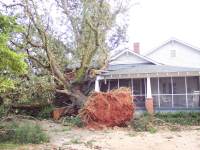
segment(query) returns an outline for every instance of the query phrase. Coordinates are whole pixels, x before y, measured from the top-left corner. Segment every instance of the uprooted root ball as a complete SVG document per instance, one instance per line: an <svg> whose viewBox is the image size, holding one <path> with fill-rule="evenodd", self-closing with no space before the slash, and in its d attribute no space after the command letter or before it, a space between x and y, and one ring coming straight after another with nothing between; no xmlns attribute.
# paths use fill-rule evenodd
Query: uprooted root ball
<svg viewBox="0 0 200 150"><path fill-rule="evenodd" d="M131 95L131 90L127 88L119 88L121 89L113 90L111 91L106 93L102 92L95 92L90 95L82 110L80 112L80 116L85 125L89 128L100 128L107 127L122 126L126 124L126 122L130 121L133 117L134 112L135 108L133 102L133 98Z"/></svg>

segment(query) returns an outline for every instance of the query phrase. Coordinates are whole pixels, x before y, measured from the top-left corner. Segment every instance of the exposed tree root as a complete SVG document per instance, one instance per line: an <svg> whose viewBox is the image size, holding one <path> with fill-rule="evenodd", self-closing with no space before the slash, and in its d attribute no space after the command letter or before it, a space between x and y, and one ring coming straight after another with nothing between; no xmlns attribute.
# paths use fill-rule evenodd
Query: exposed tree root
<svg viewBox="0 0 200 150"><path fill-rule="evenodd" d="M81 110L79 115L88 128L101 128L105 126L106 127L121 126L125 124L133 118L133 114L135 109L132 98L131 94L131 90L127 88L122 88L115 90L105 93L101 92L97 93L97 92L91 94L86 102L84 106Z"/></svg>

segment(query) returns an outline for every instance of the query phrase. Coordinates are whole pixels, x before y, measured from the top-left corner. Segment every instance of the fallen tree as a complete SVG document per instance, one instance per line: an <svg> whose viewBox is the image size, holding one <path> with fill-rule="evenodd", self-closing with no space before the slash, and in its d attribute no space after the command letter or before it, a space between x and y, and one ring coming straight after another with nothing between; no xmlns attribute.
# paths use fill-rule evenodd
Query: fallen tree
<svg viewBox="0 0 200 150"><path fill-rule="evenodd" d="M100 128L107 127L122 126L126 125L126 123L132 119L134 114L135 108L131 94L131 90L127 88L119 88L121 89L113 90L111 91L106 93L102 92L97 93L97 92L92 93L88 98L88 99L84 106L81 110L79 115L84 123L88 128Z"/></svg>
<svg viewBox="0 0 200 150"><path fill-rule="evenodd" d="M5 13L9 15L15 15L19 23L24 26L24 31L18 36L9 42L13 49L19 49L27 54L29 67L32 73L40 76L47 75L51 76L54 80L55 92L65 94L70 100L75 107L81 108L87 98L83 90L82 86L88 78L94 77L96 70L101 70L107 65L107 55L108 51L118 46L123 41L125 33L125 26L121 26L122 22L121 21L119 26L116 21L117 14L121 14L125 11L124 6L124 0L118 0L113 3L108 0L100 0L96 1L92 0L56 0L49 2L42 0L17 0L7 4L1 2L2 8L5 8ZM57 18L53 18L52 12L57 14ZM64 72L68 69L71 72ZM113 4L117 7L112 7Z"/></svg>

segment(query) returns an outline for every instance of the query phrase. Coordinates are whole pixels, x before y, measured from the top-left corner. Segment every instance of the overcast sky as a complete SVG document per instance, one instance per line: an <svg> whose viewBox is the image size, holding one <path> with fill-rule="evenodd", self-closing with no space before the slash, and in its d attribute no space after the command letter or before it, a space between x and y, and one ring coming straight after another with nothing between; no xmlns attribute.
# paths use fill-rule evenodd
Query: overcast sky
<svg viewBox="0 0 200 150"><path fill-rule="evenodd" d="M133 42L140 42L141 52L143 54L154 48L158 46L172 37L179 39L197 47L200 47L200 0L129 0L134 4L129 12L129 19L128 26L129 24L128 33L128 42L129 40L128 46L131 50L133 47ZM8 2L13 0L3 0L4 2Z"/></svg>
<svg viewBox="0 0 200 150"><path fill-rule="evenodd" d="M131 0L138 3L130 9L130 17L128 33L129 48L132 48L133 42L140 42L141 48L141 52L144 53L158 46L169 39L169 38L174 37L186 42L195 46L200 47L200 0Z"/></svg>

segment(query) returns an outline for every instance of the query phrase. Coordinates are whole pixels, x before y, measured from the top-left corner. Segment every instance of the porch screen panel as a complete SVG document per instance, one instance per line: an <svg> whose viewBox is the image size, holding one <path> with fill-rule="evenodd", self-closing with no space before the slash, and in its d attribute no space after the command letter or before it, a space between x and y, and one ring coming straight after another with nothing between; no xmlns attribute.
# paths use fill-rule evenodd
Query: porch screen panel
<svg viewBox="0 0 200 150"><path fill-rule="evenodd" d="M159 108L159 98L158 100L159 96L157 95L152 95L153 99L153 102L154 108Z"/></svg>
<svg viewBox="0 0 200 150"><path fill-rule="evenodd" d="M133 95L141 95L144 94L143 90L142 90L142 87L144 89L144 82L143 85L142 85L142 79L133 79ZM143 86L143 87L142 86Z"/></svg>
<svg viewBox="0 0 200 150"><path fill-rule="evenodd" d="M183 77L173 77L173 94L186 94L185 82L185 78Z"/></svg>
<svg viewBox="0 0 200 150"><path fill-rule="evenodd" d="M188 101L188 107L191 108L200 108L200 101L199 96L200 98L199 94L200 93L197 94L187 95Z"/></svg>
<svg viewBox="0 0 200 150"><path fill-rule="evenodd" d="M192 94L196 91L199 91L199 77L187 77L187 90L188 94Z"/></svg>
<svg viewBox="0 0 200 150"><path fill-rule="evenodd" d="M157 94L158 94L158 78L151 78L151 85L152 95Z"/></svg>
<svg viewBox="0 0 200 150"><path fill-rule="evenodd" d="M113 79L111 80L110 81L110 90L117 89L118 87L118 80L117 79Z"/></svg>
<svg viewBox="0 0 200 150"><path fill-rule="evenodd" d="M186 102L186 96L184 95L173 95L174 107L175 108L186 108L187 107Z"/></svg>
<svg viewBox="0 0 200 150"><path fill-rule="evenodd" d="M185 108L187 107L186 100L186 92L185 81L185 77L175 77L171 78L173 79L173 96L174 108Z"/></svg>
<svg viewBox="0 0 200 150"><path fill-rule="evenodd" d="M160 93L161 94L172 94L171 82L171 78L167 77L165 78L159 78L159 81L160 85L159 83L160 87L159 85Z"/></svg>
<svg viewBox="0 0 200 150"><path fill-rule="evenodd" d="M159 96L158 93L159 95L158 88L158 78L151 78L151 87L153 100L154 108L159 108Z"/></svg>
<svg viewBox="0 0 200 150"><path fill-rule="evenodd" d="M172 106L172 93L171 78L169 77L165 77L163 78L159 78L159 83L160 99L160 107L163 108L171 108Z"/></svg>
<svg viewBox="0 0 200 150"><path fill-rule="evenodd" d="M107 79L106 83L103 79L101 82L100 80L100 91L105 92L109 91L108 90L108 83L109 81Z"/></svg>
<svg viewBox="0 0 200 150"><path fill-rule="evenodd" d="M145 79L133 79L133 90L134 102L136 106L136 108L144 108L145 106L145 98L146 100L145 95L146 95L145 92L146 85L145 84Z"/></svg>
<svg viewBox="0 0 200 150"><path fill-rule="evenodd" d="M200 106L200 98L199 83L199 77L187 77L187 87L188 95L187 93L188 97L187 95L188 101L188 107L191 108L199 108Z"/></svg>
<svg viewBox="0 0 200 150"><path fill-rule="evenodd" d="M119 86L122 87L126 87L131 89L131 79L120 79L119 82Z"/></svg>

